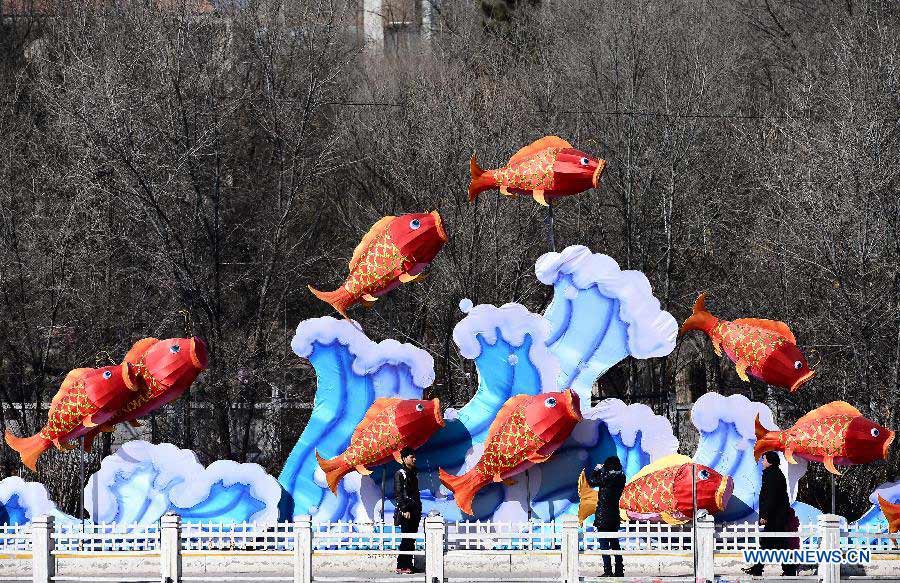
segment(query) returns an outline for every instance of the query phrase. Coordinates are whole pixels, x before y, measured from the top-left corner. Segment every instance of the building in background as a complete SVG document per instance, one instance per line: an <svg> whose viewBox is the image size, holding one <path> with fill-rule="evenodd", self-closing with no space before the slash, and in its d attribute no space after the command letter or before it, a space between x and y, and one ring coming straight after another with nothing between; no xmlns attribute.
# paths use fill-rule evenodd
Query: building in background
<svg viewBox="0 0 900 583"><path fill-rule="evenodd" d="M358 20L366 45L375 50L382 49L388 53L407 50L415 50L427 41L433 29L435 19L437 0L354 0L357 4Z"/></svg>

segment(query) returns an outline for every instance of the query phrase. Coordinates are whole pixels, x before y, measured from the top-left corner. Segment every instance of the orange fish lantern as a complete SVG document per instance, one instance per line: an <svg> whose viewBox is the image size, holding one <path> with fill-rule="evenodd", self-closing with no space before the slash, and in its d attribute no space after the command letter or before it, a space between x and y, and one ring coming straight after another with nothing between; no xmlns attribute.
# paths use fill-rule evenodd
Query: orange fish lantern
<svg viewBox="0 0 900 583"><path fill-rule="evenodd" d="M342 286L332 292L322 292L308 285L309 290L318 298L329 304L347 319L347 309L359 302L370 305L402 283L414 282L432 261L447 240L440 216L437 211L426 213L384 217L374 224L356 248L349 264L350 274Z"/></svg>
<svg viewBox="0 0 900 583"><path fill-rule="evenodd" d="M472 515L472 504L475 494L483 487L492 482L500 482L550 458L569 436L581 417L579 399L575 392L568 390L562 392L542 393L532 396L520 395L510 398L499 411L489 430L480 459L467 473L456 477L440 469L439 474L440 482L452 492L459 508L467 514Z"/></svg>
<svg viewBox="0 0 900 583"><path fill-rule="evenodd" d="M801 417L791 429L770 431L763 427L757 414L755 425L756 441L754 452L757 461L766 451L781 451L790 464L796 463L795 456L812 461L822 462L831 473L840 475L836 465L852 465L868 463L886 458L894 436L894 432L865 418L856 408L843 401L836 401L818 408Z"/></svg>
<svg viewBox="0 0 900 583"><path fill-rule="evenodd" d="M322 458L316 451L316 457L319 465L326 475L326 481L332 492L336 493L338 484L345 475L354 470L363 475L371 474L370 467L385 463L392 458L401 463L400 452L405 447L416 449L426 442L444 423L438 399L428 400L403 400L396 398L379 398L372 404L352 435L350 445L344 452L332 459Z"/></svg>
<svg viewBox="0 0 900 583"><path fill-rule="evenodd" d="M734 487L732 478L720 474L711 468L700 464L694 464L687 456L672 454L645 466L626 484L620 499L620 512L624 520L663 521L669 524L682 524L690 520L693 514L693 484L696 484L697 507L712 514L723 511L729 502ZM596 511L598 493L588 484L583 470L578 482L580 500L578 521L582 522Z"/></svg>
<svg viewBox="0 0 900 583"><path fill-rule="evenodd" d="M900 503L891 503L879 495L878 498L879 505L888 523L889 533L892 535L900 531ZM892 539L896 547L900 547L900 540L896 539Z"/></svg>
<svg viewBox="0 0 900 583"><path fill-rule="evenodd" d="M208 367L208 358L206 345L199 337L160 340L153 338L145 338L136 342L126 355L124 361L136 377L137 390L133 396L116 414L106 421L97 423L93 430L87 433L85 439L85 449L89 451L95 437L101 432L111 432L117 424L126 422L136 427L141 425L137 420L181 396L193 383L201 372Z"/></svg>
<svg viewBox="0 0 900 583"><path fill-rule="evenodd" d="M46 425L36 435L26 438L17 437L7 430L5 436L6 443L19 453L23 464L34 472L38 457L53 445L62 451L72 449L76 446L65 444L84 434L98 423L102 423L114 416L119 409L133 397L138 387L135 373L126 362L120 365L97 368L79 368L69 372L51 402Z"/></svg>
<svg viewBox="0 0 900 583"><path fill-rule="evenodd" d="M548 136L538 140L516 152L505 167L492 170L483 170L478 164L474 153L470 161L471 180L468 191L470 201L474 200L478 194L486 190L497 189L505 196L530 195L541 205L548 206L548 201L559 197L577 194L592 188L597 188L606 164L605 160L594 158L574 148L567 141L555 136Z"/></svg>
<svg viewBox="0 0 900 583"><path fill-rule="evenodd" d="M682 326L679 335L691 330L700 330L710 337L717 356L722 356L723 350L736 365L738 376L749 383L748 373L768 384L785 388L793 392L814 377L815 371L811 369L806 359L797 346L795 336L784 322L753 318L738 319L732 322L718 319L705 310L705 293L699 296L695 303L692 314Z"/></svg>

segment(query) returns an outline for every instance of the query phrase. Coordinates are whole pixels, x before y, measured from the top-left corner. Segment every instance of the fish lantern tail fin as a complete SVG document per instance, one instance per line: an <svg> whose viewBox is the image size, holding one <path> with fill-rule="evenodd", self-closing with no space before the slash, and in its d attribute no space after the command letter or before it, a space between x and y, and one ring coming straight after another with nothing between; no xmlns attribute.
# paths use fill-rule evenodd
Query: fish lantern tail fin
<svg viewBox="0 0 900 583"><path fill-rule="evenodd" d="M755 427L756 443L754 447L754 457L757 462L764 453L777 449L777 441L771 437L772 432L766 429L760 422L759 414L757 414L755 420Z"/></svg>
<svg viewBox="0 0 900 583"><path fill-rule="evenodd" d="M470 160L470 170L471 180L468 189L469 202L474 201L478 194L495 186L496 184L491 172L483 170L478 163L474 152Z"/></svg>
<svg viewBox="0 0 900 583"><path fill-rule="evenodd" d="M320 467L326 475L326 481L330 490L336 494L338 484L343 477L353 469L339 456L331 459L326 459L320 456L317 451L315 453L317 461Z"/></svg>
<svg viewBox="0 0 900 583"><path fill-rule="evenodd" d="M893 534L900 530L900 504L892 503L885 499L879 494L878 497L878 503L884 515L888 522L889 533Z"/></svg>
<svg viewBox="0 0 900 583"><path fill-rule="evenodd" d="M705 292L700 294L695 302L692 315L684 322L679 331L679 336L691 330L699 330L708 334L716 324L717 320L705 307L705 299L706 295Z"/></svg>
<svg viewBox="0 0 900 583"><path fill-rule="evenodd" d="M465 514L474 515L472 508L474 496L483 484L471 478L468 473L458 476L454 476L439 468L439 478L441 483L454 494L454 498L458 506Z"/></svg>
<svg viewBox="0 0 900 583"><path fill-rule="evenodd" d="M42 438L39 434L26 438L21 438L16 436L8 430L5 433L5 442L20 455L21 460L24 465L33 471L36 471L36 463L40 455L51 447L52 441Z"/></svg>
<svg viewBox="0 0 900 583"><path fill-rule="evenodd" d="M351 305L353 300L349 293L342 286L335 290L330 292L325 292L315 289L311 285L307 287L317 298L329 304L345 318L349 320L346 311Z"/></svg>

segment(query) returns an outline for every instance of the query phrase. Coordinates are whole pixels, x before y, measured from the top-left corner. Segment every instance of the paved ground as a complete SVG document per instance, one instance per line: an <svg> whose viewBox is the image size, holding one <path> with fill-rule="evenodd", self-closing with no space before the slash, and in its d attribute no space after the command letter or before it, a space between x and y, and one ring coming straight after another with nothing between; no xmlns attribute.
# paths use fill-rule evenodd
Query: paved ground
<svg viewBox="0 0 900 583"><path fill-rule="evenodd" d="M497 554L471 554L447 556L445 575L451 583L469 583L475 581L549 583L558 581L560 570L559 553L528 557ZM219 581L224 583L292 581L292 557L288 555L235 557L211 555L184 557L185 581ZM315 579L332 583L427 583L423 575L402 576L394 573L395 557L382 555L313 556L313 571ZM142 581L159 582L159 560L136 559L130 561L95 558L87 560L59 560L57 581L76 576L69 580L124 583ZM626 581L692 581L691 558L674 554L670 556L630 556L625 559ZM900 556L891 556L875 561L865 569L861 567L843 569L842 579L852 581L867 575L877 577L879 581L900 581ZM739 570L745 566L735 557L717 557L715 567L721 582L754 581L788 581L779 577L780 567L772 565L767 568L765 578L749 578ZM20 580L31 581L31 562L2 560L0 564L0 581ZM581 557L580 572L586 583L598 583L602 580L597 576L602 570L600 556L586 555ZM796 581L816 581L815 572L806 571L803 578L789 579ZM623 579L609 579L617 582Z"/></svg>

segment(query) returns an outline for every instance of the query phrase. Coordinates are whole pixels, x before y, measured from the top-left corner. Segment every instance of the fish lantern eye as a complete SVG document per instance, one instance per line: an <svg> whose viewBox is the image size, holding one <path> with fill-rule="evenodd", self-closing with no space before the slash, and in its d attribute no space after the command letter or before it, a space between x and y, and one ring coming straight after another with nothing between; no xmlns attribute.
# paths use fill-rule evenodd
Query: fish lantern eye
<svg viewBox="0 0 900 583"><path fill-rule="evenodd" d="M545 406L548 408L553 408L556 406L557 402L556 398L550 397L545 400Z"/></svg>
<svg viewBox="0 0 900 583"><path fill-rule="evenodd" d="M179 352L180 352L180 346L176 344L175 344L171 346L170 347L169 349L171 353L176 354Z"/></svg>
<svg viewBox="0 0 900 583"><path fill-rule="evenodd" d="M420 220L418 219L414 219L410 221L410 229L414 230L418 230L420 228L421 224Z"/></svg>
<svg viewBox="0 0 900 583"><path fill-rule="evenodd" d="M421 403L417 403L419 404L416 404L415 408L417 412L421 412L424 411L424 405Z"/></svg>
<svg viewBox="0 0 900 583"><path fill-rule="evenodd" d="M589 165L590 161L587 157L582 157L580 160L580 164L583 166L587 167Z"/></svg>
<svg viewBox="0 0 900 583"><path fill-rule="evenodd" d="M870 432L873 438L877 438L880 434L880 432L878 428L872 428Z"/></svg>
<svg viewBox="0 0 900 583"><path fill-rule="evenodd" d="M112 376L112 372L108 370L106 371L104 371L103 375L102 375L104 379L110 379Z"/></svg>
<svg viewBox="0 0 900 583"><path fill-rule="evenodd" d="M709 479L710 475L708 470L704 469L701 469L698 474L699 479L701 480L705 480Z"/></svg>
<svg viewBox="0 0 900 583"><path fill-rule="evenodd" d="M796 370L800 370L803 366L803 365L802 361L795 361L794 366Z"/></svg>

